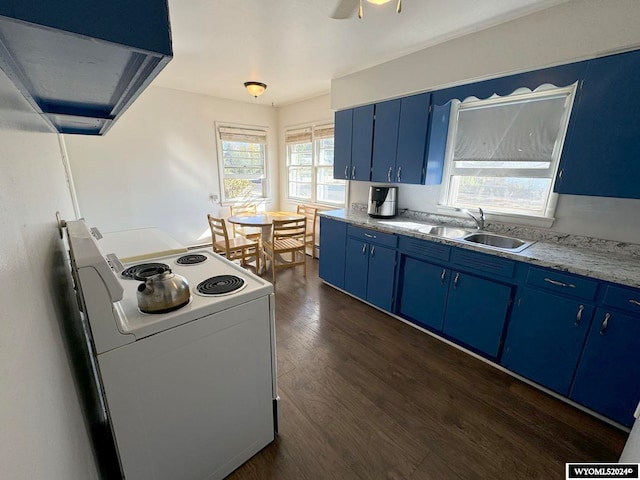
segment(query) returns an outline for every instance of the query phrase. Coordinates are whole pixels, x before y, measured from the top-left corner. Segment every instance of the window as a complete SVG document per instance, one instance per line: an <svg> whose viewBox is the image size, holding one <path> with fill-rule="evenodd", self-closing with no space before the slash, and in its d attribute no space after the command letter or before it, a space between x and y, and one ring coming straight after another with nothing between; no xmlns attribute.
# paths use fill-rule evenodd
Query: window
<svg viewBox="0 0 640 480"><path fill-rule="evenodd" d="M555 210L556 196L552 193L554 180L567 126L575 90L574 86L566 88L548 88L541 91L513 94L507 97L496 97L486 100L456 102L453 106L447 157L446 181L442 204L452 207L482 208L492 213L501 214L552 218Z"/></svg>
<svg viewBox="0 0 640 480"><path fill-rule="evenodd" d="M304 201L313 203L344 206L345 196L346 189L344 180L333 179L334 138L334 130L333 125L322 125L285 131L288 184L288 198L295 201Z"/></svg>
<svg viewBox="0 0 640 480"><path fill-rule="evenodd" d="M218 131L220 150L220 176L223 185L221 189L224 201L234 201L250 197L265 197L265 185L266 173L265 169L266 159L267 133L265 129L242 128L226 126L218 126Z"/></svg>

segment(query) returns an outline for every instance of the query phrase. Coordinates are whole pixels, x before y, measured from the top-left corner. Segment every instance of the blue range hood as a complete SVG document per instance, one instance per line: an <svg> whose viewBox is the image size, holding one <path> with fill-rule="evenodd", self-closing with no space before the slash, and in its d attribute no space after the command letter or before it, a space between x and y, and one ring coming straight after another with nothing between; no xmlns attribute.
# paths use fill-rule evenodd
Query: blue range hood
<svg viewBox="0 0 640 480"><path fill-rule="evenodd" d="M172 58L170 26L166 0L67 0L60 2L48 0L3 0L0 4L0 66L36 111L40 113L54 130L60 133L98 135L106 133L113 123L148 85Z"/></svg>

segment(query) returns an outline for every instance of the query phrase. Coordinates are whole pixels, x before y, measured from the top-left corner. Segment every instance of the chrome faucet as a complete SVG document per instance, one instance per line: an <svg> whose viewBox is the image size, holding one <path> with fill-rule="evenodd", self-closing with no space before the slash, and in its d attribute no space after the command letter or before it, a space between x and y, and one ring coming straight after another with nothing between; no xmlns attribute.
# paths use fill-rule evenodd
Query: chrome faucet
<svg viewBox="0 0 640 480"><path fill-rule="evenodd" d="M470 216L475 222L478 230L484 230L485 219L484 212L482 208L479 208L479 217L477 217L468 210L463 208L462 208L458 210Z"/></svg>

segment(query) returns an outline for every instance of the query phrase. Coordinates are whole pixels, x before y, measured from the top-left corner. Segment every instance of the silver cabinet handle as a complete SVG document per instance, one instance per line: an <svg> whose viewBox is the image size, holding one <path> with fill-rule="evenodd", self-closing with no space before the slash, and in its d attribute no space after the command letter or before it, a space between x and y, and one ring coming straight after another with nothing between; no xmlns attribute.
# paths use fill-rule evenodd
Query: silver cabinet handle
<svg viewBox="0 0 640 480"><path fill-rule="evenodd" d="M562 282L554 280L548 278L544 278L544 281L551 284L556 286L572 288L576 288L577 287L573 284L569 284Z"/></svg>
<svg viewBox="0 0 640 480"><path fill-rule="evenodd" d="M348 174L348 170L349 166L347 164L345 167L344 175L345 179L349 180Z"/></svg>
<svg viewBox="0 0 640 480"><path fill-rule="evenodd" d="M610 313L606 313L603 321L601 325L600 331L600 335L604 336L608 325L609 320L611 316Z"/></svg>
<svg viewBox="0 0 640 480"><path fill-rule="evenodd" d="M457 288L460 274L458 273L456 273L456 275L454 279L454 288Z"/></svg>
<svg viewBox="0 0 640 480"><path fill-rule="evenodd" d="M374 238L374 239L378 237L375 235L370 234L366 233L363 235L368 238Z"/></svg>
<svg viewBox="0 0 640 480"><path fill-rule="evenodd" d="M630 303L637 306L640 306L640 301L634 299L630 299L629 302Z"/></svg>
<svg viewBox="0 0 640 480"><path fill-rule="evenodd" d="M370 251L371 258L372 257L374 257L375 247L375 245L372 245Z"/></svg>
<svg viewBox="0 0 640 480"><path fill-rule="evenodd" d="M352 179L355 179L355 174L356 168L355 164L352 168Z"/></svg>
<svg viewBox="0 0 640 480"><path fill-rule="evenodd" d="M387 178L388 176L388 182L391 182L391 177L393 168L391 165L389 168Z"/></svg>
<svg viewBox="0 0 640 480"><path fill-rule="evenodd" d="M443 269L441 276L440 275L440 280L441 284L444 284L446 277L446 269Z"/></svg>
<svg viewBox="0 0 640 480"><path fill-rule="evenodd" d="M580 323L584 309L584 305L580 305L577 312L576 317L576 319L574 325L579 327Z"/></svg>
<svg viewBox="0 0 640 480"><path fill-rule="evenodd" d="M363 244L362 251L362 255L366 255L367 245L368 244Z"/></svg>
<svg viewBox="0 0 640 480"><path fill-rule="evenodd" d="M398 167L397 176L397 181L400 182L401 180L401 167L402 166Z"/></svg>

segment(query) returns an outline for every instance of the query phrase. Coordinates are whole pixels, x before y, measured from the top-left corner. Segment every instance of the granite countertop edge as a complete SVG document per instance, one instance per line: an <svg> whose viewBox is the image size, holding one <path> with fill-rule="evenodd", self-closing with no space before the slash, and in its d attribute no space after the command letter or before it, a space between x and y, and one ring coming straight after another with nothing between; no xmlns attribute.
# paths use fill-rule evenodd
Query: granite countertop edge
<svg viewBox="0 0 640 480"><path fill-rule="evenodd" d="M350 210L331 210L317 213L322 216L386 233L397 234L422 239L527 263L580 275L598 280L614 283L634 288L640 288L640 258L633 255L606 252L538 240L521 252L517 253L490 249L482 246L478 246L454 239L419 232L414 229L403 228L387 224L380 223L383 219L375 219L368 216L365 212ZM412 223L419 223L425 225L435 225L432 221L427 222L414 218L405 218ZM402 217L397 217L392 220L406 220ZM534 240L519 236L522 240ZM474 230L467 226L466 230Z"/></svg>

